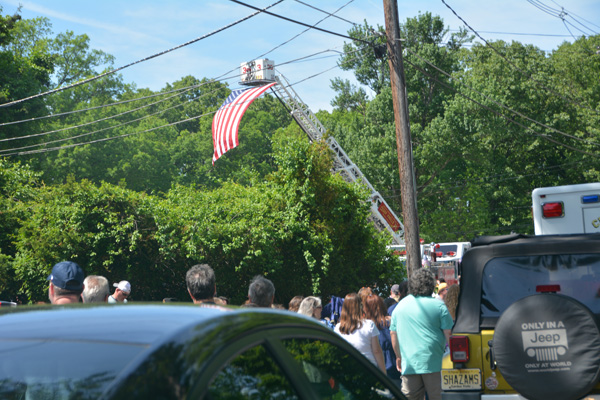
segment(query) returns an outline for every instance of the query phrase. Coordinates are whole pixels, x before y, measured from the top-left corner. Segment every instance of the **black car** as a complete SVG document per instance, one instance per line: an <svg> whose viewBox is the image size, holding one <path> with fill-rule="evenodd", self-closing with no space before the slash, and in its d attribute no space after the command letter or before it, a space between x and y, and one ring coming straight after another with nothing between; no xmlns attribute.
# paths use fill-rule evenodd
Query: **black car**
<svg viewBox="0 0 600 400"><path fill-rule="evenodd" d="M238 309L184 305L110 305L90 306L82 304L70 306L39 306L8 308L0 313L0 399L318 399L359 399L404 398L397 386L342 338L320 323L290 312L265 309Z"/></svg>

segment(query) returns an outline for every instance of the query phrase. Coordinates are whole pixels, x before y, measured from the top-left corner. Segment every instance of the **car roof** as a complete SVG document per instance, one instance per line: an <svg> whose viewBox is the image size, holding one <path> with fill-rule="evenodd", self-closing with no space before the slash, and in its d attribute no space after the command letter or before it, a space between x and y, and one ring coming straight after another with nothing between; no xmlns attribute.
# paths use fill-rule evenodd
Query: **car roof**
<svg viewBox="0 0 600 400"><path fill-rule="evenodd" d="M484 268L490 260L501 257L554 255L567 254L583 254L600 253L600 234L546 235L531 236L518 234L501 236L483 236L472 241L473 247L466 252L463 258L461 266L461 286L456 321L452 331L466 333L477 333L480 329L482 283Z"/></svg>
<svg viewBox="0 0 600 400"><path fill-rule="evenodd" d="M274 340L297 338L310 338L332 342L348 353L362 359L359 352L349 343L315 319L287 311L264 308L231 308L227 307L169 304L138 304L94 305L78 304L63 306L26 306L0 310L0 344L4 343L11 348L23 348L27 351L34 351L31 346L20 346L21 342L34 342L76 344L70 350L69 357L80 357L88 344L111 352L111 365L114 349L126 347L132 350L124 353L124 357L132 357L120 361L119 374L103 391L103 398L123 398L142 376L156 365L173 367L174 374L184 373L193 365L194 374L199 377L195 384L199 390L205 390L216 370L241 351L255 345L268 342L270 346L276 346ZM387 378L365 358L362 362L383 380Z"/></svg>
<svg viewBox="0 0 600 400"><path fill-rule="evenodd" d="M234 308L215 306L156 304L128 304L120 305L96 304L92 305L76 304L65 306L24 306L0 311L0 339L46 339L104 341L149 345L164 341L181 331L201 324L207 326L211 325L211 321L233 318L242 314L260 314L263 322L275 324L290 323L292 318L294 324L309 324L315 326L310 319L291 312L260 308Z"/></svg>

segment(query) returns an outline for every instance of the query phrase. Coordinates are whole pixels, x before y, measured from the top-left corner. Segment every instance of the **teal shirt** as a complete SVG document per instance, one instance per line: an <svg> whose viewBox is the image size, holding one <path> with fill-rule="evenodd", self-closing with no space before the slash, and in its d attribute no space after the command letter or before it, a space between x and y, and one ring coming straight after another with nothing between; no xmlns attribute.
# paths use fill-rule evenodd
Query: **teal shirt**
<svg viewBox="0 0 600 400"><path fill-rule="evenodd" d="M398 303L392 314L390 330L396 332L400 346L402 374L408 375L432 373L441 371L442 361L446 340L442 330L451 329L453 325L453 321L443 301L432 297L408 295Z"/></svg>

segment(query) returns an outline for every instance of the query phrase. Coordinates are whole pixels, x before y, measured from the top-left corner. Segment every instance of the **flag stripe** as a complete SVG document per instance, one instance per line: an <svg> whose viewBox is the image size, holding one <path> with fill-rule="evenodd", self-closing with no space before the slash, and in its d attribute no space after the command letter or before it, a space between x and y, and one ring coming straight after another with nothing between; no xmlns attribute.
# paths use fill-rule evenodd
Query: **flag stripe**
<svg viewBox="0 0 600 400"><path fill-rule="evenodd" d="M232 91L215 115L213 119L212 129L214 149L213 160L213 165L225 152L238 146L239 142L238 137L239 124L243 115L252 102L267 90L276 84L276 82L266 85L247 89L243 89Z"/></svg>

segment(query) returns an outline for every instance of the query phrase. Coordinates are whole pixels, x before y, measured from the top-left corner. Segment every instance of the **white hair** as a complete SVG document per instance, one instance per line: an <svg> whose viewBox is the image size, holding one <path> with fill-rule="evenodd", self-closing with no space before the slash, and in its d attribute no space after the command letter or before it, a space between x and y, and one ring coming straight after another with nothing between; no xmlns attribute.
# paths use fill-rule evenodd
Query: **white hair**
<svg viewBox="0 0 600 400"><path fill-rule="evenodd" d="M306 315L313 318L314 313L314 309L320 307L322 303L320 298L312 296L307 296L309 297L304 298L301 303L299 307L298 312L300 314Z"/></svg>

